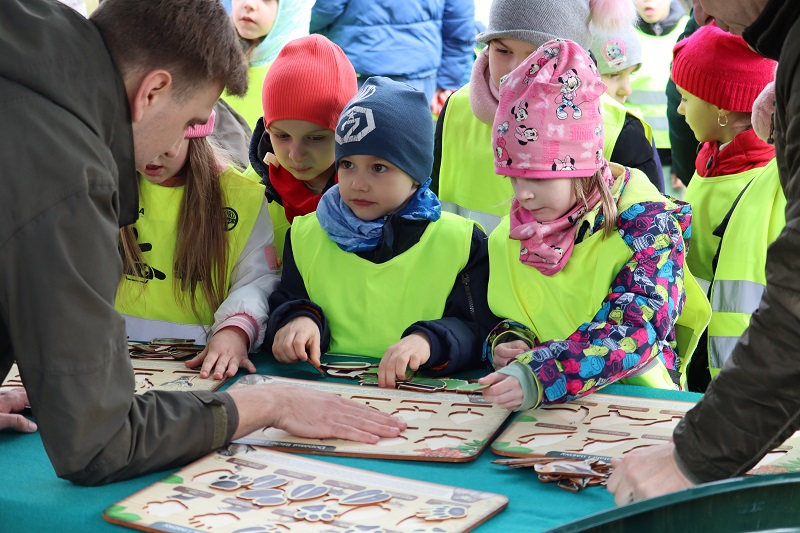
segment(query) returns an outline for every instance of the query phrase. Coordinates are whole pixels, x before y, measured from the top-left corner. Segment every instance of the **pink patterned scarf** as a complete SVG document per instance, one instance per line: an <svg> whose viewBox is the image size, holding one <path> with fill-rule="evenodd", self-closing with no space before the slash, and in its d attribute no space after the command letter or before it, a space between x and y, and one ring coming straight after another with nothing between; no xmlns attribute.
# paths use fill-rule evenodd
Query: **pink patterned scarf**
<svg viewBox="0 0 800 533"><path fill-rule="evenodd" d="M489 72L488 47L483 52L479 54L474 63L471 75L470 84L470 102L473 113L481 122L492 126L499 103L499 89L494 85Z"/></svg>
<svg viewBox="0 0 800 533"><path fill-rule="evenodd" d="M591 209L595 209L601 201L600 191L596 190L586 199L586 203L579 202L567 213L558 219L547 222L539 222L532 213L520 205L516 199L513 200L510 213L510 228L509 239L520 240L520 261L524 264L534 267L543 274L549 276L554 275L566 266L573 250L578 224L587 211L587 206ZM604 168L605 183L610 187L615 181L607 164Z"/></svg>

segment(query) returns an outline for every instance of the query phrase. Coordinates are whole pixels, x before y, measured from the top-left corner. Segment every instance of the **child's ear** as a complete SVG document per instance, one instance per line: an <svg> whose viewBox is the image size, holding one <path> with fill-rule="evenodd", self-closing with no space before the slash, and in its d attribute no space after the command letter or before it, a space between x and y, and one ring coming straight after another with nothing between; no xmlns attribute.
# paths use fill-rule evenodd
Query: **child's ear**
<svg viewBox="0 0 800 533"><path fill-rule="evenodd" d="M160 69L147 72L141 79L130 97L130 106L132 121L137 122L141 121L145 114L149 111L165 103L171 95L173 86L171 74L167 70Z"/></svg>

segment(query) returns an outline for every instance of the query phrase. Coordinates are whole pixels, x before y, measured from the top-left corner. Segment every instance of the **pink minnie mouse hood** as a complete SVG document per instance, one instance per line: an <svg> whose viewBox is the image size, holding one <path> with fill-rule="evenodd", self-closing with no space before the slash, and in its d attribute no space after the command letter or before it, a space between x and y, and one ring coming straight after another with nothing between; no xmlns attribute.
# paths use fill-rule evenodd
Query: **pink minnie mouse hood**
<svg viewBox="0 0 800 533"><path fill-rule="evenodd" d="M590 176L607 164L603 156L603 129L599 99L606 89L592 60L585 49L573 41L553 40L542 45L500 83L500 101L494 122L492 137L497 174L515 177L542 179L553 178L578 178Z"/></svg>

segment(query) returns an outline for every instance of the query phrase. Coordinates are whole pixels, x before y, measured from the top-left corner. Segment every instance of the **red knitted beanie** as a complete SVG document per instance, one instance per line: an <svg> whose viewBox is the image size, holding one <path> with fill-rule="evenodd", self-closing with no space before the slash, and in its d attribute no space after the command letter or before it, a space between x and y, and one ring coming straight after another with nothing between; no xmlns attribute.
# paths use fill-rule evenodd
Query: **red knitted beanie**
<svg viewBox="0 0 800 533"><path fill-rule="evenodd" d="M357 82L355 70L339 46L320 35L311 35L290 41L283 48L270 67L265 78L262 91L262 97L265 127L269 127L272 122L285 119L304 120L318 124L329 130L335 130L340 113L347 103L357 93Z"/></svg>
<svg viewBox="0 0 800 533"><path fill-rule="evenodd" d="M776 66L776 62L763 57L752 51L741 37L724 31L713 24L701 28L688 38L678 42L673 50L672 78L676 85L695 96L722 109L733 112L752 112L753 102L767 84L773 80Z"/></svg>

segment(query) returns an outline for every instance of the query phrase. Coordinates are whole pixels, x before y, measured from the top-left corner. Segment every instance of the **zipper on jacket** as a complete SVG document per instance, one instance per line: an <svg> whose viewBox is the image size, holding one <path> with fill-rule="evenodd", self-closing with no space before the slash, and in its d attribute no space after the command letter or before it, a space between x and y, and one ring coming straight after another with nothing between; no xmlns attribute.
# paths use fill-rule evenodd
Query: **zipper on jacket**
<svg viewBox="0 0 800 533"><path fill-rule="evenodd" d="M474 322L477 322L475 311L473 298L471 293L470 284L470 277L468 273L462 273L461 280L463 285L466 293L470 313Z"/></svg>

